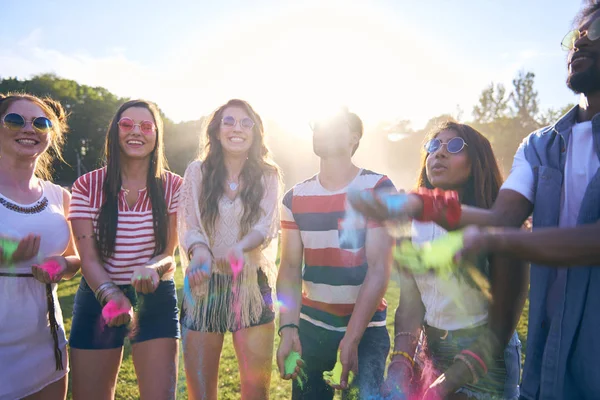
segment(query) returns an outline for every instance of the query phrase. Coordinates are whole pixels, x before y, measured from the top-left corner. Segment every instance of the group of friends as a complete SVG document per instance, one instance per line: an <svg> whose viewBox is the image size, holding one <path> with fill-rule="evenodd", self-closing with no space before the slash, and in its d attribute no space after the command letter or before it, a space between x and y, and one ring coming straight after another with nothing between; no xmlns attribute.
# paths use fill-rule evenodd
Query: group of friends
<svg viewBox="0 0 600 400"><path fill-rule="evenodd" d="M510 174L504 182L487 137L466 124L448 121L428 134L414 192L398 192L386 175L360 168L351 161L363 135L362 119L347 110L312 124L314 153L321 159L318 173L283 193L281 172L266 148L262 118L246 101L234 99L222 105L209 117L200 156L187 167L183 178L169 171L164 153L162 119L155 104L140 99L119 106L107 130L104 167L80 176L69 191L51 182L51 165L62 157L68 118L58 101L14 92L0 96L0 399L66 399L69 370L73 399L114 399L125 338L129 338L141 399L174 399L181 342L189 399L217 399L220 358L225 334L231 331L239 368L241 399L268 399L276 333L281 337L275 356L282 379L292 380L292 399L332 399L336 389L360 399L600 399L600 313L600 77L600 4L592 3L578 15L576 28L565 37L569 88L580 95L580 103L553 124L527 136L517 151ZM463 244L453 260L459 267L469 261L490 286L485 290L465 274L417 273L392 257L393 247L399 245L388 228L410 219L410 235L404 238L421 247L460 229ZM80 272L82 276L75 296L68 348L56 286ZM384 297L394 264L399 272L400 300L395 313L393 340L386 327L387 303ZM525 366L521 375L521 346L516 329L528 292L530 301ZM178 302L174 280L176 248L184 271L183 300ZM322 375L341 363L340 382L328 382ZM290 371L284 364L293 351L301 357ZM349 208L362 217L346 224ZM532 230L522 227L532 214ZM279 239L281 259L276 266Z"/></svg>

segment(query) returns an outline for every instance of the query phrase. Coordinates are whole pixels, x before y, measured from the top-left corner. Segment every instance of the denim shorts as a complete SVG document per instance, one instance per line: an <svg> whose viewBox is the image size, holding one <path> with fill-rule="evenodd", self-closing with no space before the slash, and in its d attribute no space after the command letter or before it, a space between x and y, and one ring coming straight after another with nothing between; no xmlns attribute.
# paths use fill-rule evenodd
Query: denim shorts
<svg viewBox="0 0 600 400"><path fill-rule="evenodd" d="M161 281L154 293L146 294L136 293L132 285L119 286L129 299L135 311L135 317L133 322L127 326L109 327L104 323L101 313L101 307L85 279L81 278L80 285L75 296L71 331L69 343L72 348L81 349L97 350L119 348L123 346L125 337L129 337L131 344L161 338L180 338L176 289L173 280Z"/></svg>

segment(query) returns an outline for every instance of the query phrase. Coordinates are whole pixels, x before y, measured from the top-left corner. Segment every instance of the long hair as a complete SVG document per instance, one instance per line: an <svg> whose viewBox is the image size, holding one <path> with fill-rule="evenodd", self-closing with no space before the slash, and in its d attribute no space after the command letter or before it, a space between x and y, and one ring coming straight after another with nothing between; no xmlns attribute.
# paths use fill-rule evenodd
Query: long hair
<svg viewBox="0 0 600 400"><path fill-rule="evenodd" d="M110 123L106 134L105 149L106 171L106 178L103 186L104 202L100 210L98 218L97 241L101 256L106 259L113 255L115 249L118 217L119 194L122 186L121 169L121 151L119 141L119 130L118 123L124 111L133 107L145 108L152 114L156 128L156 141L155 146L150 155L147 179L147 190L152 207L154 238L155 245L154 256L160 254L166 247L167 243L168 225L167 208L164 196L164 188L163 177L168 167L165 155L163 142L164 130L162 118L156 105L148 101L142 100L132 100L121 105Z"/></svg>
<svg viewBox="0 0 600 400"><path fill-rule="evenodd" d="M23 100L28 101L35 104L41 108L45 115L52 123L52 128L49 133L49 139L50 145L49 149L39 156L36 162L34 173L36 177L46 180L52 180L52 163L56 159L66 163L62 155L62 150L65 140L65 135L68 130L67 120L68 116L61 104L59 102L48 97L38 97L30 94L22 93L10 92L6 94L0 94L0 116L3 117L11 104Z"/></svg>
<svg viewBox="0 0 600 400"><path fill-rule="evenodd" d="M466 205L488 209L493 205L502 184L503 179L495 156L490 143L488 139L476 130L468 125L450 121L443 123L426 136L426 141L434 138L441 132L445 130L452 130L467 143L466 149L471 165L471 173L463 188L461 202ZM421 166L417 182L417 187L426 187L432 189L433 185L428 181L426 170L426 162L428 155L426 151L422 150Z"/></svg>
<svg viewBox="0 0 600 400"><path fill-rule="evenodd" d="M203 226L210 238L212 236L218 215L218 208L219 200L224 193L224 186L227 175L224 159L223 149L219 137L221 121L225 109L229 107L237 107L243 109L255 123L253 130L253 141L248 153L248 157L240 174L241 185L239 195L242 201L244 209L240 222L240 238L246 235L262 214L260 203L265 194L264 177L270 174L276 174L281 183L281 177L280 170L272 159L270 152L264 141L264 129L262 119L245 100L233 99L216 109L208 120L206 131L206 141L199 158L203 159L201 192L199 198L199 207Z"/></svg>

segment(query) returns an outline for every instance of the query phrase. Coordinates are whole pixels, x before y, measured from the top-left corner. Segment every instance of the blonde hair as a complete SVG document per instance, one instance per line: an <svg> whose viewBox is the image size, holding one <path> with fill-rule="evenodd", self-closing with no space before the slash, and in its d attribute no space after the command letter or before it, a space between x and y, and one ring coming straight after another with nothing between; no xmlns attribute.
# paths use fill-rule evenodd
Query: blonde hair
<svg viewBox="0 0 600 400"><path fill-rule="evenodd" d="M52 123L52 128L49 134L50 144L49 150L40 155L36 161L35 176L41 179L48 180L52 180L52 164L55 158L66 163L62 155L62 150L65 140L65 135L68 130L67 120L68 116L61 104L57 101L49 97L39 97L25 93L10 92L6 94L0 94L0 116L4 116L10 105L18 101L28 101L35 104L41 108L46 116Z"/></svg>

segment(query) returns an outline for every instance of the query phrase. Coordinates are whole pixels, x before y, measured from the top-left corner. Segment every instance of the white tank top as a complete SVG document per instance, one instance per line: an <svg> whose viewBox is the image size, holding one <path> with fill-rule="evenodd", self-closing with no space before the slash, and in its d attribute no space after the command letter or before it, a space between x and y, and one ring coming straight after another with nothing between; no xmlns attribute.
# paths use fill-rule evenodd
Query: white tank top
<svg viewBox="0 0 600 400"><path fill-rule="evenodd" d="M23 273L31 273L31 265L39 263L46 257L62 254L68 246L70 235L69 227L64 214L63 197L62 187L46 181L40 181L42 189L42 194L39 200L30 204L20 204L6 197L0 193L0 235L3 235L20 239L31 233L39 235L41 239L38 256L33 259L11 265L0 264L0 270L9 269L10 272Z"/></svg>

